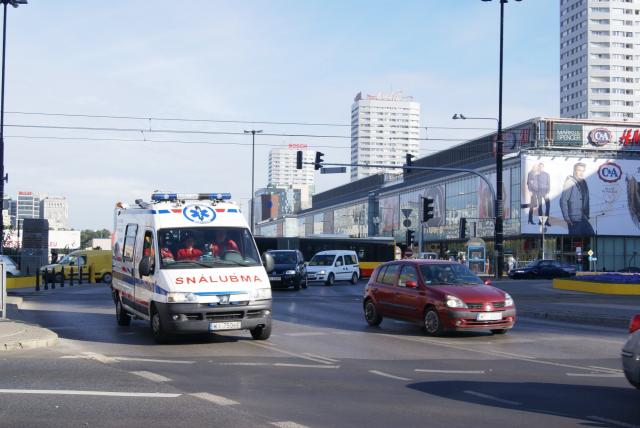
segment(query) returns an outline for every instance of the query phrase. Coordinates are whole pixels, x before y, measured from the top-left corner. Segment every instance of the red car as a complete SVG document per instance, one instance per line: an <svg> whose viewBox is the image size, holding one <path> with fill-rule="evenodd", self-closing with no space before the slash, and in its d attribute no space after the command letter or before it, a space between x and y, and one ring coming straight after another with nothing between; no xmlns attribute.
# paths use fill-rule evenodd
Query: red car
<svg viewBox="0 0 640 428"><path fill-rule="evenodd" d="M465 266L454 261L418 260L402 260L381 264L373 273L365 289L363 305L365 318L369 325L376 326L382 322L383 316L419 323L429 335L439 335L446 331L490 330L495 334L503 334L513 327L516 319L516 308L510 294L490 285L490 281L486 284Z"/></svg>

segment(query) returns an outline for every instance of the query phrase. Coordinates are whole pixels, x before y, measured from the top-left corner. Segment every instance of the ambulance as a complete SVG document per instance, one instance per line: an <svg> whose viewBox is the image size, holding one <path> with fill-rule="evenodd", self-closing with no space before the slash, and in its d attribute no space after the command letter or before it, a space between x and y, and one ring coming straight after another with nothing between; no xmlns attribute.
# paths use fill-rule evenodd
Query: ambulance
<svg viewBox="0 0 640 428"><path fill-rule="evenodd" d="M268 272L273 271L274 259L267 254L261 259L254 240L243 215L228 193L192 194L156 193L151 196L151 202L136 200L134 205L119 203L115 207L114 220L112 271L112 295L116 308L116 318L119 325L128 326L133 318L149 321L154 339L163 344L175 334L217 332L231 330L249 330L255 340L267 340L271 335L272 297Z"/></svg>

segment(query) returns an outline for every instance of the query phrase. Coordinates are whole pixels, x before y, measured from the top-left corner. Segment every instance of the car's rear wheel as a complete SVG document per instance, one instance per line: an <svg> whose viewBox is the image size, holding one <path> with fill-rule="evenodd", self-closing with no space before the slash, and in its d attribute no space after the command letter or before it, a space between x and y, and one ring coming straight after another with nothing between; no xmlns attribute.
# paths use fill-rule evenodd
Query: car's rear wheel
<svg viewBox="0 0 640 428"><path fill-rule="evenodd" d="M254 340L266 340L270 337L271 333L271 324L270 322L263 326L260 326L250 330L251 335Z"/></svg>
<svg viewBox="0 0 640 428"><path fill-rule="evenodd" d="M367 322L370 326L378 326L382 322L383 318L378 312L375 305L371 299L368 299L365 303L364 308L364 312L365 318Z"/></svg>
<svg viewBox="0 0 640 428"><path fill-rule="evenodd" d="M330 286L331 286L334 284L335 278L334 274L330 272L325 283L325 285Z"/></svg>
<svg viewBox="0 0 640 428"><path fill-rule="evenodd" d="M112 274L110 273L104 273L102 277L102 282L107 284L111 283L112 279Z"/></svg>
<svg viewBox="0 0 640 428"><path fill-rule="evenodd" d="M495 335L503 335L507 333L508 331L508 329L492 329L491 332Z"/></svg>
<svg viewBox="0 0 640 428"><path fill-rule="evenodd" d="M437 311L434 307L430 307L426 309L424 316L424 329L426 333L431 336L438 336L443 333L443 329L441 321L439 315Z"/></svg>
<svg viewBox="0 0 640 428"><path fill-rule="evenodd" d="M358 281L358 274L355 272L354 272L351 278L351 284L356 285Z"/></svg>
<svg viewBox="0 0 640 428"><path fill-rule="evenodd" d="M131 322L131 317L123 307L121 301L119 294L116 298L116 314L117 324L121 326L129 326Z"/></svg>

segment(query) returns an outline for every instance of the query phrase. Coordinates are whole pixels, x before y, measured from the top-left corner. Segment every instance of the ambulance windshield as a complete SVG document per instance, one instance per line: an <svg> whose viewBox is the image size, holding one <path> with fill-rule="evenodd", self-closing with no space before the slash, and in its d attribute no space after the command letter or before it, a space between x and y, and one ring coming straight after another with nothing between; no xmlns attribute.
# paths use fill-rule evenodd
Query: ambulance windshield
<svg viewBox="0 0 640 428"><path fill-rule="evenodd" d="M160 264L162 269L193 269L246 266L261 266L261 261L253 239L248 229L244 228L222 227L196 227L194 228L176 228L162 229L158 231L158 253L160 257Z"/></svg>

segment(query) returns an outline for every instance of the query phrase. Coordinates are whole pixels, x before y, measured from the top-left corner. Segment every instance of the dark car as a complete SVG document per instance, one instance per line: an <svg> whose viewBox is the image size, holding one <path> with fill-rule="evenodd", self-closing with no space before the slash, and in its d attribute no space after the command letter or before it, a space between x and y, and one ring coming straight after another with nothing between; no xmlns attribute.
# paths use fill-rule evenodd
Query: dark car
<svg viewBox="0 0 640 428"><path fill-rule="evenodd" d="M536 260L526 266L517 268L509 271L508 276L514 279L525 279L542 278L546 279L571 277L571 276L575 275L575 271L565 266L565 264L556 260Z"/></svg>
<svg viewBox="0 0 640 428"><path fill-rule="evenodd" d="M462 264L448 261L412 259L384 263L375 269L365 289L363 305L365 318L368 324L374 326L379 325L385 317L410 321L423 326L427 334L435 336L447 331L489 330L495 334L504 334L514 325L516 318L516 310L513 300L509 294L484 282Z"/></svg>
<svg viewBox="0 0 640 428"><path fill-rule="evenodd" d="M640 314L636 314L630 323L629 328L630 337L622 349L622 362L625 375L628 381L637 388L640 389Z"/></svg>
<svg viewBox="0 0 640 428"><path fill-rule="evenodd" d="M306 288L308 283L306 266L303 255L299 250L269 250L268 252L274 259L275 264L274 269L269 275L272 288L281 287L288 287L292 286L298 291L301 287Z"/></svg>

